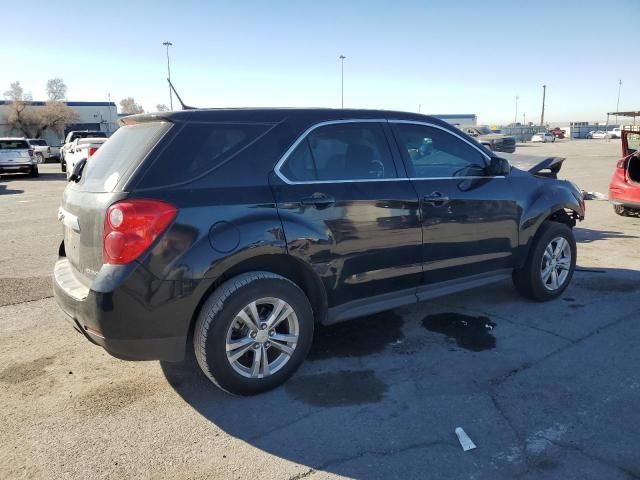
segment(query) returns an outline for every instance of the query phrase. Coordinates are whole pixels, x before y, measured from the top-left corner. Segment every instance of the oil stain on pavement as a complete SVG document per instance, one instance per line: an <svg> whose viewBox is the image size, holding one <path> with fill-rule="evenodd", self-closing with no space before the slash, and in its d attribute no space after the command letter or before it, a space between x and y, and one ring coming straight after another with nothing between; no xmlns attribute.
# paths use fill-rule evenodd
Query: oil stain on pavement
<svg viewBox="0 0 640 480"><path fill-rule="evenodd" d="M46 374L46 367L52 365L54 361L53 357L43 357L27 362L19 363L15 363L9 366L0 372L0 382L11 384L16 384L33 380Z"/></svg>
<svg viewBox="0 0 640 480"><path fill-rule="evenodd" d="M336 357L361 357L382 351L387 345L403 339L402 327L403 321L399 314L392 312L383 312L322 328L317 331L311 350L308 356L308 360L318 360Z"/></svg>
<svg viewBox="0 0 640 480"><path fill-rule="evenodd" d="M490 333L496 324L487 317L481 316L473 316L452 312L447 312L427 316L421 321L424 328L430 331L443 334L454 340L459 347L476 352L495 348L496 344L496 338Z"/></svg>
<svg viewBox="0 0 640 480"><path fill-rule="evenodd" d="M362 371L347 371L333 372L304 376L292 379L285 384L285 389L291 397L311 405L323 407L336 407L358 405L381 402L388 387L376 376L372 370L364 370Z"/></svg>

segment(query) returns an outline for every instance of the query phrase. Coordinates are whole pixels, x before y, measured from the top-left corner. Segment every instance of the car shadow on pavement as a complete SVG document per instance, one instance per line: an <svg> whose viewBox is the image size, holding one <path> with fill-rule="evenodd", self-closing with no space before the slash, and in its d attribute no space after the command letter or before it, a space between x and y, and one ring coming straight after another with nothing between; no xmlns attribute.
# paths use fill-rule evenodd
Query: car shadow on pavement
<svg viewBox="0 0 640 480"><path fill-rule="evenodd" d="M596 230L577 227L574 229L576 241L579 243L591 243L596 241L612 239L625 239L640 238L635 235L629 235L619 231Z"/></svg>
<svg viewBox="0 0 640 480"><path fill-rule="evenodd" d="M4 195L19 194L24 193L24 190L16 189L11 189L7 188L7 185L4 185L0 184L0 195Z"/></svg>
<svg viewBox="0 0 640 480"><path fill-rule="evenodd" d="M200 370L192 353L181 363L160 362L168 383L187 404L224 433L262 451L304 466L310 472L320 470L355 478L388 478L402 470L401 478L424 478L425 471L448 472L446 478L463 478L472 468L483 478L513 478L536 466L519 444L518 436L525 437L546 424L529 426L516 433L501 408L515 409L518 401L531 393L528 387L513 394L513 403L495 404L495 389L504 381L533 368L541 378L557 375L595 403L584 408L595 409L608 393L589 383L587 372L597 367L590 364L582 374L565 380L561 372L536 365L555 351L562 352L573 338L589 338L615 316L605 302L614 298L627 304L625 310L639 304L640 272L604 267L597 272L581 268L566 292L558 300L540 304L521 299L507 282L451 295L435 301L386 312L319 330L312 351L298 373L283 386L254 397L232 396L214 386ZM482 446L473 456L463 452L453 432L456 426L462 426ZM554 411L558 407L552 394L534 413ZM468 334L485 341L482 348L464 347ZM566 424L581 421L565 410L557 416ZM543 421L552 424L556 419L546 413ZM602 348L618 349L621 345L605 344ZM456 308L473 315L455 314ZM227 460L235 453L226 451Z"/></svg>

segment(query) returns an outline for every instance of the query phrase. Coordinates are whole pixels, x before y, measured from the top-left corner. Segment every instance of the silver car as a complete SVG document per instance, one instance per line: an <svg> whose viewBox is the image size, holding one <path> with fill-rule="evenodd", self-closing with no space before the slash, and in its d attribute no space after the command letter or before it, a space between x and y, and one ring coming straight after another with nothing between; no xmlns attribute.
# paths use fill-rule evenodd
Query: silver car
<svg viewBox="0 0 640 480"><path fill-rule="evenodd" d="M0 174L9 173L27 173L33 177L39 176L37 160L32 149L26 139L22 138L0 138Z"/></svg>

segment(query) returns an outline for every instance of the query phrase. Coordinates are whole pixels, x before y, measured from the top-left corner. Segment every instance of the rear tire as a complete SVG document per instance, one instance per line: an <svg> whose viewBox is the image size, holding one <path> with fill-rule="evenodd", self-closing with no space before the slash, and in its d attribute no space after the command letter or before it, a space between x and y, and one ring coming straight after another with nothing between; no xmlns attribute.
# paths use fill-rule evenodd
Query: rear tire
<svg viewBox="0 0 640 480"><path fill-rule="evenodd" d="M311 346L314 330L314 315L307 297L299 287L284 277L268 272L249 272L232 278L216 289L205 302L196 321L194 332L194 351L198 364L207 377L225 391L240 395L251 395L261 393L281 385L295 372L305 359Z"/></svg>
<svg viewBox="0 0 640 480"><path fill-rule="evenodd" d="M552 300L560 296L569 284L575 269L577 252L575 238L572 230L566 225L558 222L546 221L540 228L536 235L530 248L526 263L522 269L514 271L513 276L514 285L520 294L527 298L541 302Z"/></svg>
<svg viewBox="0 0 640 480"><path fill-rule="evenodd" d="M43 154L39 152L38 152L34 155L36 156L36 160L38 164L42 164L46 162L45 161Z"/></svg>
<svg viewBox="0 0 640 480"><path fill-rule="evenodd" d="M33 178L38 177L39 177L39 172L37 166L32 166L30 172L29 171L29 176Z"/></svg>
<svg viewBox="0 0 640 480"><path fill-rule="evenodd" d="M614 204L613 207L615 213L621 216L628 216L632 213L631 210L626 207L622 205Z"/></svg>

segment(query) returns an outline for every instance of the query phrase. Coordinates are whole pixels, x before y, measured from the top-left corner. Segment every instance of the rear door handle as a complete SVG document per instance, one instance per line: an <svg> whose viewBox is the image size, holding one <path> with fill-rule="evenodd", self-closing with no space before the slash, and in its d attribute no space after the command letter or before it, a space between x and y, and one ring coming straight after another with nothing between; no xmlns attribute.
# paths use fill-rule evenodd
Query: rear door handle
<svg viewBox="0 0 640 480"><path fill-rule="evenodd" d="M321 193L315 193L308 197L304 197L301 201L302 206L313 206L317 208L325 208L335 204L335 198Z"/></svg>
<svg viewBox="0 0 640 480"><path fill-rule="evenodd" d="M430 194L423 197L423 203L427 205L440 206L447 204L450 200L449 197L444 196L439 192L435 191Z"/></svg>

